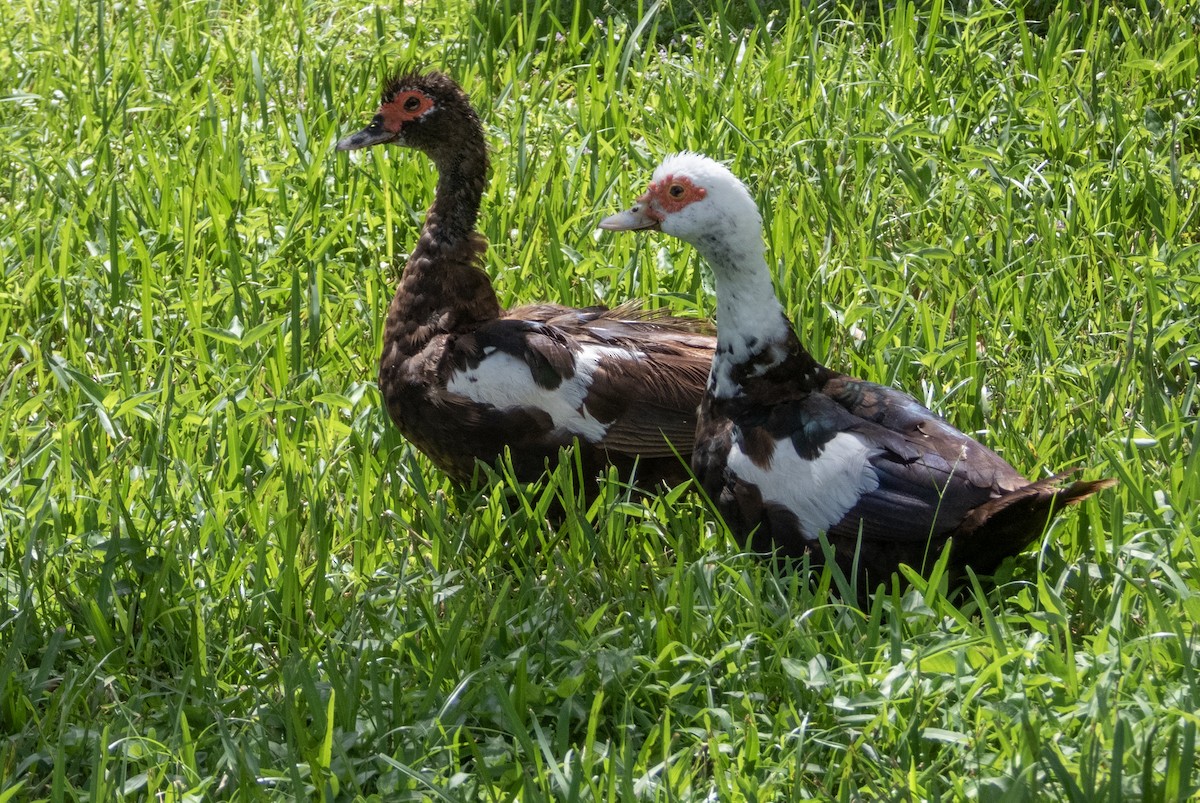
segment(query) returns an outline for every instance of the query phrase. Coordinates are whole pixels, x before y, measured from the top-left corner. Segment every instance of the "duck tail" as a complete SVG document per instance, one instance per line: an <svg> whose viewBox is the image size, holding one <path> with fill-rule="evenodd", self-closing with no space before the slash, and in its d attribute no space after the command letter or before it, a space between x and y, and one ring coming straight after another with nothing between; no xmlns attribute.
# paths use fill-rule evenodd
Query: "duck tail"
<svg viewBox="0 0 1200 803"><path fill-rule="evenodd" d="M1075 472L1067 472L1030 483L1016 490L974 508L955 531L952 561L964 565L970 565L977 575L992 575L1005 558L1017 554L1041 534L1052 517L1068 506L1076 504L1100 491L1116 485L1118 481L1110 478L1088 481L1077 481L1063 487L1063 483Z"/></svg>

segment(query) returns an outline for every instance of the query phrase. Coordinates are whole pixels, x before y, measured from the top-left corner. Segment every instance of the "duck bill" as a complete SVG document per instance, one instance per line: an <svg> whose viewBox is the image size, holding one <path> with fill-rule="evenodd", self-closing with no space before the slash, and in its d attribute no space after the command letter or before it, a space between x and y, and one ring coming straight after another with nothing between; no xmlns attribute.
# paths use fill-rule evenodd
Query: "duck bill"
<svg viewBox="0 0 1200 803"><path fill-rule="evenodd" d="M644 207L640 209L631 209L620 212L604 219L597 225L601 229L610 231L659 230L660 221L646 214Z"/></svg>
<svg viewBox="0 0 1200 803"><path fill-rule="evenodd" d="M336 149L340 151L358 150L394 141L399 138L397 134L373 123L373 124L356 133L341 139L337 144Z"/></svg>

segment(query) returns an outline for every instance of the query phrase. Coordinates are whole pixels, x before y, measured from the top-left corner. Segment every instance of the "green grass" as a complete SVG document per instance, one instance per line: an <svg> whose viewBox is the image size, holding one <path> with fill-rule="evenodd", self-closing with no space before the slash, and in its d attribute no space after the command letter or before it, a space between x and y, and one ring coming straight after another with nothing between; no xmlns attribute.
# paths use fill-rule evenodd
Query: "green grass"
<svg viewBox="0 0 1200 803"><path fill-rule="evenodd" d="M0 800L422 800L1185 799L1200 794L1199 538L1200 332L1200 10L1190 2L1024 5L1031 19L998 3L763 4L745 29L745 7L692 17L693 4L624 3L611 20L553 0L357 6L318 0L128 4L16 0L0 8L0 452ZM729 161L763 207L777 288L807 344L834 367L908 390L1033 476L1075 467L1122 483L1056 523L1034 549L1002 569L998 586L951 599L937 580L879 596L866 612L839 603L828 574L815 585L742 553L690 490L645 500L612 483L588 511L578 506L569 464L540 487L457 492L388 423L373 382L384 308L434 187L430 165L418 154L380 149L347 159L332 142L370 118L382 75L414 61L451 70L481 107L495 159L482 222L501 299L616 303L630 297L707 318L715 306L698 259L674 240L595 235L595 223L636 196L662 154L689 147ZM564 499L568 519L551 526L545 511Z"/></svg>

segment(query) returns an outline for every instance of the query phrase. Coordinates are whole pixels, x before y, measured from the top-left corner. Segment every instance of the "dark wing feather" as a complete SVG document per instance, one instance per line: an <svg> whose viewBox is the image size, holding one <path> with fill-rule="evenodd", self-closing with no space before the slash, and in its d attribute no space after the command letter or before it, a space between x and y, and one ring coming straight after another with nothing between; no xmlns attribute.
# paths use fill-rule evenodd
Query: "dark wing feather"
<svg viewBox="0 0 1200 803"><path fill-rule="evenodd" d="M591 310L571 322L559 320L570 335L582 342L631 351L629 359L603 359L595 374L585 404L596 418L611 424L600 445L611 451L646 457L668 457L677 454L687 460L693 448L699 402L709 375L715 339L695 333L692 322L655 313L645 313L628 304L613 310Z"/></svg>
<svg viewBox="0 0 1200 803"><path fill-rule="evenodd" d="M595 336L619 339L633 337L641 341L653 335L669 333L698 335L709 342L708 347L712 349L714 329L710 321L673 316L668 310L646 310L641 307L640 301L634 299L622 303L614 308L599 306L572 308L546 304L532 304L514 308L508 316L534 319L572 331L580 327L587 327Z"/></svg>
<svg viewBox="0 0 1200 803"><path fill-rule="evenodd" d="M666 457L676 453L686 459L690 457L695 440L696 420L700 393L706 382L711 358L706 351L694 349L657 348L644 350L638 358L603 360L595 374L585 404L595 417L610 424L602 443L606 449L633 454Z"/></svg>
<svg viewBox="0 0 1200 803"><path fill-rule="evenodd" d="M991 457L1018 478L1015 471L991 452L950 427L907 396L870 383L855 383L852 396L859 401L846 405L846 394L809 393L769 408L764 425L772 441L790 438L799 455L815 460L829 441L843 432L855 436L874 452L869 461L879 485L861 496L843 518L829 529L829 537L857 537L919 543L954 529L968 511L1005 491L995 481L996 467ZM752 442L751 421L742 420L743 440Z"/></svg>
<svg viewBox="0 0 1200 803"><path fill-rule="evenodd" d="M923 542L932 537L943 536L954 528L972 508L991 499L996 492L991 486L981 486L969 481L966 469L945 463L939 456L930 454L913 461L898 459L895 453L886 448L870 460L879 486L862 497L840 522L831 528L831 535L854 536L861 532L865 538L899 541Z"/></svg>
<svg viewBox="0 0 1200 803"><path fill-rule="evenodd" d="M503 351L525 362L535 383L550 391L576 374L575 359L583 346L599 346L628 352L629 356L603 357L592 376L584 404L589 414L609 427L597 447L633 458L689 456L694 442L697 408L710 370L714 339L695 333L690 322L657 314L643 314L626 306L613 311L601 307L574 309L545 303L518 307L499 319L487 322L470 333L458 336L441 372L444 383L452 371L474 366L494 351ZM455 407L452 415L463 416L466 412Z"/></svg>
<svg viewBox="0 0 1200 803"><path fill-rule="evenodd" d="M496 351L503 352L526 362L532 377L542 388L553 389L574 375L574 348L568 338L558 329L535 320L517 319L505 317L484 323L468 334L460 335L454 339L452 349L445 363L443 381L447 379L450 371L476 366L487 355Z"/></svg>
<svg viewBox="0 0 1200 803"><path fill-rule="evenodd" d="M991 489L997 494L1014 490L1028 484L1028 480L996 453L954 428L942 418L920 404L908 394L885 386L834 374L821 391L856 417L906 439L909 447L900 451L901 456L907 458L907 453L932 454L939 456L942 464L937 470L948 470L952 466L956 478L970 486Z"/></svg>

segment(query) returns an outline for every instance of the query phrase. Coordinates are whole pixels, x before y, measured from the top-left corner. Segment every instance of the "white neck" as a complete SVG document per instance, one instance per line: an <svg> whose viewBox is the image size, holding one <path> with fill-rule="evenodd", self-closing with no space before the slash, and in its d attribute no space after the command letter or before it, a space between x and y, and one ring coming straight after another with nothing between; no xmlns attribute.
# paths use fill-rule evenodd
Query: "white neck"
<svg viewBox="0 0 1200 803"><path fill-rule="evenodd" d="M774 350L773 358L760 365L761 372L784 359L789 325L771 282L770 272L764 257L764 248L759 230L755 228L749 231L735 229L723 236L705 235L694 244L711 266L716 280L717 308L717 347L709 383L709 392L719 398L736 395L740 390L731 377L732 368L769 348Z"/></svg>

